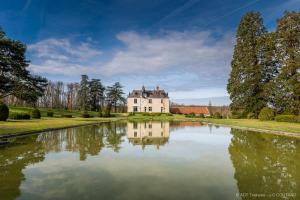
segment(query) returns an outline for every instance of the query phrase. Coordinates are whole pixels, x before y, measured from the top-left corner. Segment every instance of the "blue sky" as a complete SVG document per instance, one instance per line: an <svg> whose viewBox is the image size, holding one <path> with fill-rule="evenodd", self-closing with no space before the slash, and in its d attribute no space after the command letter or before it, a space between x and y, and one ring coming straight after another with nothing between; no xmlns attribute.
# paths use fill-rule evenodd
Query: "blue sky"
<svg viewBox="0 0 300 200"><path fill-rule="evenodd" d="M107 85L119 80L124 86L126 93L133 89L137 89L144 85L148 88L153 88L158 85L167 90L172 100L182 103L207 104L210 98L215 105L228 104L226 88L234 42L234 36L236 28L242 15L249 11L261 11L265 24L269 31L275 30L276 20L286 11L300 11L300 0L255 0L251 1L231 0L212 0L208 1L192 0L107 0L100 1L92 0L43 0L0 0L0 25L5 31L9 37L20 40L27 44L28 50L27 56L31 61L30 70L34 73L42 75L52 80L61 80L66 82L79 81L81 74L87 74L92 78L99 78Z"/></svg>

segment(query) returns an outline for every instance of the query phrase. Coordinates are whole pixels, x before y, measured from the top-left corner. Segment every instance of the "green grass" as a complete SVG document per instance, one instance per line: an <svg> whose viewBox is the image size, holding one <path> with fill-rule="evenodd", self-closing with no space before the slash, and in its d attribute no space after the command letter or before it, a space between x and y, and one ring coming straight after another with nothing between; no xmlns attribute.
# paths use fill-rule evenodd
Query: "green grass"
<svg viewBox="0 0 300 200"><path fill-rule="evenodd" d="M300 135L300 123L277 122L275 121L262 121L255 119L218 119L206 118L204 119L200 119L200 121L224 125L232 126L249 128L266 130L273 131L280 131L284 132L299 133Z"/></svg>
<svg viewBox="0 0 300 200"><path fill-rule="evenodd" d="M295 133L300 133L300 123L293 123L270 121L261 121L253 119L223 119L201 118L188 118L183 115L175 114L171 116L164 114L149 116L145 116L144 114L140 114L136 113L135 115L127 117L127 113L118 113L114 115L117 117L109 118L101 118L97 117L91 118L80 118L82 111L70 111L66 110L50 109L46 109L40 108L42 119L20 120L9 120L5 122L0 122L0 134L11 134L21 132L30 131L34 131L43 130L51 128L59 128L96 123L104 121L110 121L114 120L127 119L131 121L144 121L148 120L159 121L198 121L230 126L256 129L274 131L279 131ZM10 107L10 112L21 112L30 113L33 108L23 107ZM75 117L71 118L63 118L59 117L63 114L71 114ZM55 113L53 118L45 117L47 115L47 111L51 111ZM96 112L88 112L92 116L96 116L99 114Z"/></svg>
<svg viewBox="0 0 300 200"><path fill-rule="evenodd" d="M100 122L118 120L122 118L68 118L52 118L44 117L40 119L22 120L9 120L5 122L0 122L0 135L3 134L10 134L29 131L36 131L43 130L51 128L61 128L79 125L85 125L92 124Z"/></svg>
<svg viewBox="0 0 300 200"><path fill-rule="evenodd" d="M40 110L42 117L46 117L47 116L47 112L50 111L54 113L54 117L59 117L64 114L71 114L71 115L76 117L80 117L83 112L84 111L76 110L71 110L57 109L39 108L38 109ZM31 112L34 108L30 107L19 107L9 106L10 113L26 113L30 114ZM94 111L88 111L88 112L90 115L91 116L97 117L99 113ZM118 113L112 113L113 115L122 116L122 114Z"/></svg>

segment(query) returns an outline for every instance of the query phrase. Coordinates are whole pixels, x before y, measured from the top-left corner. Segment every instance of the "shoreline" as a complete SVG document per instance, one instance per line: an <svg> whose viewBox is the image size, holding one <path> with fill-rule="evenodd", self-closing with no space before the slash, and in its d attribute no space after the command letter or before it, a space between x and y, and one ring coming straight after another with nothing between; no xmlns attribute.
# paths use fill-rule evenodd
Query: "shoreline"
<svg viewBox="0 0 300 200"><path fill-rule="evenodd" d="M50 131L60 130L69 128L73 128L77 127L84 126L96 125L101 123L118 121L122 120L135 121L146 121L144 120L153 121L169 121L182 122L186 121L195 122L200 122L209 124L214 125L228 127L243 130L247 130L257 132L270 134L281 135L291 137L295 137L300 138L300 131L299 133L291 131L277 130L272 130L264 128L257 128L243 125L243 124L239 125L229 124L230 121L226 123L222 123L217 121L227 120L225 119L216 119L190 118L180 117L176 118L176 117L167 117L166 119L162 119L159 117L140 117L142 118L134 117L135 118L127 117L120 117L105 119L96 119L90 118L90 122L85 122L83 118L78 118L74 120L72 125L54 127L50 128L43 128L35 130L18 131L13 133L8 133L0 134L0 139L6 139L16 137L26 136L34 134L42 133ZM243 120L233 120L233 122L243 122ZM300 126L297 123L296 126ZM48 119L43 119L46 121ZM280 123L279 121L275 123ZM227 121L222 121L225 122ZM260 122L263 123L265 122Z"/></svg>

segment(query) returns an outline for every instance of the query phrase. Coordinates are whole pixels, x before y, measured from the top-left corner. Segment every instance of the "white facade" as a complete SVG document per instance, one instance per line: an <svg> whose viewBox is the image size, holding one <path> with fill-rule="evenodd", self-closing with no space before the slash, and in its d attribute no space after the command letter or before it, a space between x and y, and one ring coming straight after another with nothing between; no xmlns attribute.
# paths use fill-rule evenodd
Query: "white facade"
<svg viewBox="0 0 300 200"><path fill-rule="evenodd" d="M150 98L140 97L128 97L127 100L127 105L128 107L127 111L130 112L152 112L159 113L157 112L164 113L169 113L169 98L154 98L148 97Z"/></svg>

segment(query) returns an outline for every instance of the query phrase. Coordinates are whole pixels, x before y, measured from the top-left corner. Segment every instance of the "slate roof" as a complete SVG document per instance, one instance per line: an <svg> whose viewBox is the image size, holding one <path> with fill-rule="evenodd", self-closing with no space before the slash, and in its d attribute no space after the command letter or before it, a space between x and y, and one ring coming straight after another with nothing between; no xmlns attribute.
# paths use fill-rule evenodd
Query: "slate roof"
<svg viewBox="0 0 300 200"><path fill-rule="evenodd" d="M133 90L130 94L129 92L128 98L138 98L142 97L147 98L168 98L168 92L167 94L164 90L160 90L159 88L152 90L145 90L144 86L142 89L143 90Z"/></svg>

